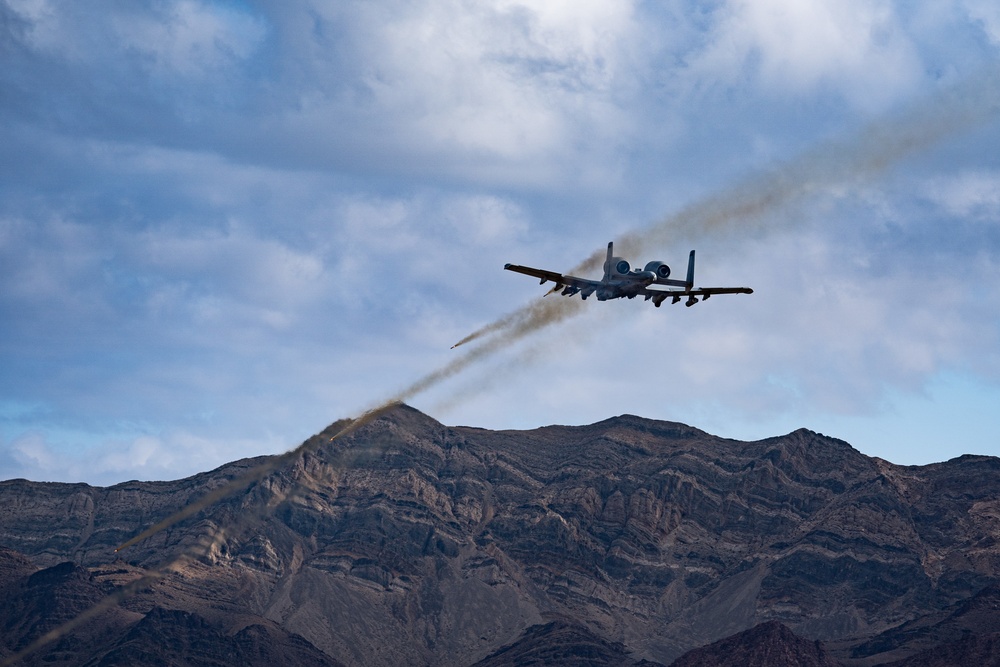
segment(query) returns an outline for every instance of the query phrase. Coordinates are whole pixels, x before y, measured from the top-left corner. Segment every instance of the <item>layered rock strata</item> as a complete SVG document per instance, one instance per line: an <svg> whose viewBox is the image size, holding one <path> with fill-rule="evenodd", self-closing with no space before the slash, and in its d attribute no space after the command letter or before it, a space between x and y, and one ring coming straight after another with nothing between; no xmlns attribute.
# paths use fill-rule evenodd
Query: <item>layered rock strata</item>
<svg viewBox="0 0 1000 667"><path fill-rule="evenodd" d="M11 557L0 572L21 587L25 568L50 568L68 560L95 579L100 592L153 571L164 576L119 606L105 631L104 657L157 608L154 623L194 624L176 611L195 615L233 646L248 641L242 630L258 625L282 642L302 640L331 660L350 665L467 665L488 660L549 624L624 661L668 664L690 650L775 620L809 643L819 640L845 665L903 660L947 643L946 632L914 644L891 634L923 622L931 625L1000 579L1000 459L973 455L922 467L903 467L863 455L842 441L805 430L756 442L729 441L681 424L622 416L587 426L501 431L446 426L402 405L349 436L329 443L337 425L316 436L311 451L259 481L116 556L115 546L267 459L248 459L175 482L130 482L106 488L13 480L0 483L0 544L28 558ZM19 631L9 653L43 629ZM92 602L92 591L80 589L80 608Z"/></svg>

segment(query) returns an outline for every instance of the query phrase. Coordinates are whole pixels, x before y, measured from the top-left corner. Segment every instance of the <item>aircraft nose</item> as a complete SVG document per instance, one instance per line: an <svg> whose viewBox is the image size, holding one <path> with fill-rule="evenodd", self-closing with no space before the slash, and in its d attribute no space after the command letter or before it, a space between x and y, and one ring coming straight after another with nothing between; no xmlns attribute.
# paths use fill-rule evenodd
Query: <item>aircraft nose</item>
<svg viewBox="0 0 1000 667"><path fill-rule="evenodd" d="M638 274L641 279L646 282L651 283L656 280L656 276L655 272L651 271L643 271Z"/></svg>

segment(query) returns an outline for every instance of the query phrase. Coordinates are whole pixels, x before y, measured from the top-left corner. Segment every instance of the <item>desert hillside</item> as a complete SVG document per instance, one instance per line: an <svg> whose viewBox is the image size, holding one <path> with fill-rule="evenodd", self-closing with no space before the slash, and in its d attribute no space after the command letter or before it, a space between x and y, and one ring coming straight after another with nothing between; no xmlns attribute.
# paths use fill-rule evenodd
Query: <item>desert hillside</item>
<svg viewBox="0 0 1000 667"><path fill-rule="evenodd" d="M0 586L6 602L0 614L0 656L10 657L133 581L144 584L24 659L25 664L96 665L138 664L174 645L156 664L259 664L344 665L657 664L677 664L702 665L743 645L747 655L782 655L820 665L937 665L956 656L998 656L1000 619L1000 458L968 456L929 466L903 467L863 455L847 443L806 430L751 443L718 438L683 424L623 416L586 426L503 431L447 426L401 405L348 436L328 443L336 425L315 437L315 448L262 479L117 555L114 547L264 460L246 460L173 482L130 482L109 487L10 480L0 483Z"/></svg>

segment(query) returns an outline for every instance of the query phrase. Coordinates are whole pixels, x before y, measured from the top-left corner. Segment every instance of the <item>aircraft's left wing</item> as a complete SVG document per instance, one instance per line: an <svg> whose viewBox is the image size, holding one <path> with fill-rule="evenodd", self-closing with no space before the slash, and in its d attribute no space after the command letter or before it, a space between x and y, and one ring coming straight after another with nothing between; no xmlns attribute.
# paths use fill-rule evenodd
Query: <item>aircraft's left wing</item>
<svg viewBox="0 0 1000 667"><path fill-rule="evenodd" d="M541 279L540 285L548 281L552 281L558 283L562 281L563 275L555 272L506 263L504 269L535 277Z"/></svg>
<svg viewBox="0 0 1000 667"><path fill-rule="evenodd" d="M573 293L583 290L590 292L601 286L600 282L562 274L556 272L507 263L504 268L508 270L539 278L541 284L551 281L557 285L553 290L564 288L571 288Z"/></svg>

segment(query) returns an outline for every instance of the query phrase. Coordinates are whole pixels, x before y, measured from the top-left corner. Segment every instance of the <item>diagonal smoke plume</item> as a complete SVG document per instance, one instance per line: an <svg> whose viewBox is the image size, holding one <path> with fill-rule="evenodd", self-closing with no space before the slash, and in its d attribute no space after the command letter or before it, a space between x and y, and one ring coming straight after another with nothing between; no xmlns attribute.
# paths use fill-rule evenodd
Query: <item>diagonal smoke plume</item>
<svg viewBox="0 0 1000 667"><path fill-rule="evenodd" d="M115 551L120 552L196 514L204 509L247 488L303 455L346 436L374 420L398 404L428 390L530 333L573 315L578 311L580 303L568 300L551 300L527 309L527 315L503 337L490 340L468 350L458 358L441 368L426 375L375 407L368 410L356 419L349 420L333 435L326 439L315 438L284 454L272 458L186 506L122 544ZM153 582L178 569L181 564L204 555L215 545L227 537L233 537L272 511L272 504L240 517L227 531L217 531L207 547L200 542L167 563L153 570L140 580L120 589L88 611L46 634L21 652L5 661L1 665L13 664L72 631L104 610L147 587ZM343 467L351 462L342 460L339 465Z"/></svg>

